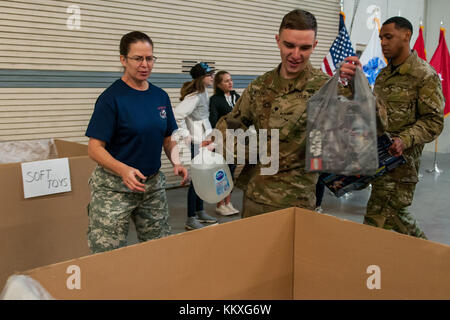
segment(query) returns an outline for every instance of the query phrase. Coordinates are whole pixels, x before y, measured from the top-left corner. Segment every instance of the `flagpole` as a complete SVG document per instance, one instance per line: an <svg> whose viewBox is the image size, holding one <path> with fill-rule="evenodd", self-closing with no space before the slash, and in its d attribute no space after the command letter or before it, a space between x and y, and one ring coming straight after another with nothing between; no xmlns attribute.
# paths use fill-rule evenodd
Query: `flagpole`
<svg viewBox="0 0 450 320"><path fill-rule="evenodd" d="M360 2L360 0L355 0L354 3L352 18L349 31L349 35L351 35L352 31L352 29L356 13L357 10Z"/></svg>
<svg viewBox="0 0 450 320"><path fill-rule="evenodd" d="M442 80L448 80L449 69L448 62L450 58L445 39L445 28L443 28L443 21L441 18L441 24L439 36L439 41L438 46L430 61L430 65L434 68L440 77L442 83L442 87L447 89L443 92L445 100L450 100L448 96L448 88L447 83ZM443 172L437 165L437 151L438 139L436 139L435 144L435 155L433 164L433 168L426 170L426 172L431 173L439 174ZM446 110L447 104L444 104L444 115L445 117Z"/></svg>
<svg viewBox="0 0 450 320"><path fill-rule="evenodd" d="M437 163L437 150L438 138L436 138L435 143L435 152L434 159L433 168L429 169L426 170L427 173L434 173L439 174L444 172L442 170L438 168Z"/></svg>

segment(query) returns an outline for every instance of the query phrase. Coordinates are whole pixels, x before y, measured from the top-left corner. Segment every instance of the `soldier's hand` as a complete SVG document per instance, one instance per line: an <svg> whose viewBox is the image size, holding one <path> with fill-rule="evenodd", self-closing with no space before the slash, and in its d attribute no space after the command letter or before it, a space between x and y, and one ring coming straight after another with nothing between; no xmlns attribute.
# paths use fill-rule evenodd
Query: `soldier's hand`
<svg viewBox="0 0 450 320"><path fill-rule="evenodd" d="M357 56L351 56L344 59L345 63L341 66L340 71L340 77L346 79L351 80L355 74L356 70L357 67L361 68L361 63L358 58Z"/></svg>
<svg viewBox="0 0 450 320"><path fill-rule="evenodd" d="M398 137L395 137L394 136L392 145L390 146L388 150L390 154L396 157L398 157L402 155L405 148L405 146L402 140Z"/></svg>

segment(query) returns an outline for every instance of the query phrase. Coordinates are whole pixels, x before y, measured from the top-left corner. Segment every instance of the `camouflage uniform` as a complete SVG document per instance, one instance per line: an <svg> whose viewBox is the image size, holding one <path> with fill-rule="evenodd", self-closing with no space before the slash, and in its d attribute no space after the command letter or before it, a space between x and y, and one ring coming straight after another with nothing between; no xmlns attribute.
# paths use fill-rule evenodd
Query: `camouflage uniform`
<svg viewBox="0 0 450 320"><path fill-rule="evenodd" d="M168 222L169 215L165 189L165 177L163 173L159 172L145 180L145 192L134 192L127 188L120 177L105 170L102 166L97 166L89 180L89 184L91 188L91 200L88 206L89 223L88 230L88 243L92 253L107 251L126 246L130 216L135 224L139 241L145 241L170 235L171 228Z"/></svg>
<svg viewBox="0 0 450 320"><path fill-rule="evenodd" d="M268 129L268 148L270 152L270 129L279 129L279 172L273 175L260 175L262 164L250 165L246 164L235 185L244 190L244 202L243 218L253 215L288 207L296 206L311 209L315 209L315 190L318 174L305 172L305 165L307 106L307 102L323 85L330 78L321 71L314 69L309 62L305 69L296 79L290 80L283 79L279 74L280 66L255 79L244 91L231 113L220 119L216 126L225 138L226 129L240 129L247 130L249 126L254 125L256 130Z"/></svg>
<svg viewBox="0 0 450 320"><path fill-rule="evenodd" d="M417 237L426 238L414 219L405 208L411 205L415 188L418 178L421 154L425 144L434 140L441 132L443 128L443 109L444 103L440 79L435 71L429 64L418 57L416 52L412 52L406 61L392 72L391 64L384 68L377 77L374 89L376 95L386 101L388 120L388 133L393 137L400 137L406 147L403 154L408 163L397 168L392 172L379 178L372 184L373 188L367 207L364 223Z"/></svg>

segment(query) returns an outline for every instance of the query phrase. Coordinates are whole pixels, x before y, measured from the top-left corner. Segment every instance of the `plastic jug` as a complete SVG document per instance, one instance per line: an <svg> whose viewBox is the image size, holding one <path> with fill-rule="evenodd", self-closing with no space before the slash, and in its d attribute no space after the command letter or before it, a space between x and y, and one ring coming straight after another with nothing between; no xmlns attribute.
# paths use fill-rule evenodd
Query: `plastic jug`
<svg viewBox="0 0 450 320"><path fill-rule="evenodd" d="M223 156L217 153L209 151L207 148L200 148L199 153L191 160L191 176L194 187L197 194L200 198L208 203L216 203L222 200L231 193L233 186L233 180L228 166Z"/></svg>

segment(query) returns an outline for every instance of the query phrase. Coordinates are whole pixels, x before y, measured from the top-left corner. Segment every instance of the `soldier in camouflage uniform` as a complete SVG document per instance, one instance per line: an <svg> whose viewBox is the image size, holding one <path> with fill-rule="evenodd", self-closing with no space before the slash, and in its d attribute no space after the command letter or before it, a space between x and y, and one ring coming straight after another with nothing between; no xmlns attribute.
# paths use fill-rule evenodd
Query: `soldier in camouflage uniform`
<svg viewBox="0 0 450 320"><path fill-rule="evenodd" d="M381 71L376 80L374 90L376 95L386 101L388 120L387 131L393 138L394 142L390 149L391 154L398 156L402 154L408 162L390 173L378 178L372 185L372 191L367 207L364 223L409 235L427 239L415 220L406 209L412 203L414 191L418 178L420 159L424 144L433 141L441 132L443 128L443 109L444 103L440 79L435 71L429 64L418 57L416 52L411 52L409 44L412 33L412 26L409 21L401 17L389 18L383 25L380 34L381 43L384 55L390 60L388 66Z"/></svg>
<svg viewBox="0 0 450 320"><path fill-rule="evenodd" d="M225 138L227 129L242 129L246 130L253 124L257 132L261 129L268 129L268 150L271 150L270 129L279 129L279 172L273 175L261 175L262 164L250 165L246 164L237 181L237 186L244 190L243 211L242 217L246 217L288 207L296 206L315 210L315 190L318 174L305 171L307 102L324 84L330 77L310 65L309 58L317 44L316 36L317 26L315 18L311 13L301 10L293 10L284 17L280 27L279 33L276 37L282 61L278 67L254 80L244 91L231 113L220 119L216 126ZM341 69L341 76L346 78L351 79L359 61L353 56L355 64L345 63Z"/></svg>

